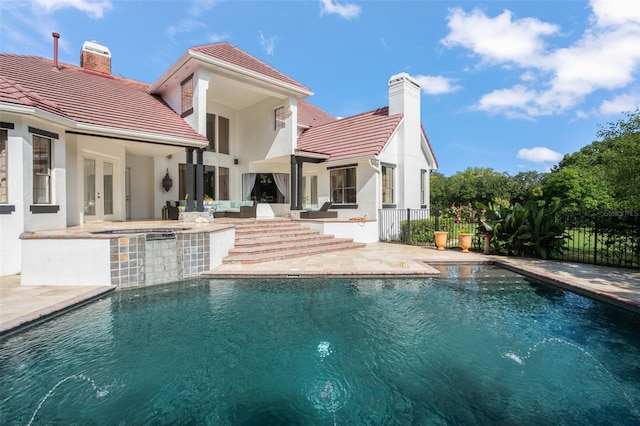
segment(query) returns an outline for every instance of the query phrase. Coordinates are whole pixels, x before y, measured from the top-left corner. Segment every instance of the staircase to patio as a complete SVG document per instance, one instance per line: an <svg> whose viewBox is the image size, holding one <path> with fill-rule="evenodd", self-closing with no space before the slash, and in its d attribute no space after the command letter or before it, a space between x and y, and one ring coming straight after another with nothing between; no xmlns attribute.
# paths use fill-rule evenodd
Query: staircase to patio
<svg viewBox="0 0 640 426"><path fill-rule="evenodd" d="M336 251L347 250L365 247L365 243L355 243L351 239L337 238L330 235L324 235L290 220L258 220L254 221L238 223L235 228L236 235L235 240L235 247L229 251L229 255L223 259L223 263L231 263L252 264Z"/></svg>

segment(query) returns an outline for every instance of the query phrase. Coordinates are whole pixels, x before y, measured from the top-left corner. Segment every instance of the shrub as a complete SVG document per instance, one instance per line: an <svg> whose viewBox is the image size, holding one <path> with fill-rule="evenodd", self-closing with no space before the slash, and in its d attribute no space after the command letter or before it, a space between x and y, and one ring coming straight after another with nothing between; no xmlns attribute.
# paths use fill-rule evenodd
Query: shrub
<svg viewBox="0 0 640 426"><path fill-rule="evenodd" d="M558 219L558 203L553 203L548 206L540 206L532 199L523 206L517 203L511 208L491 205L487 206L478 203L479 207L487 210L487 224L485 228L490 231L491 239L491 249L493 253L511 256L539 257L544 259L560 257L565 249L565 240L571 238L565 229L565 225Z"/></svg>
<svg viewBox="0 0 640 426"><path fill-rule="evenodd" d="M409 240L409 227L407 221L401 221L401 227L400 238L402 242L414 244L427 244L434 243L435 220L434 216L429 218L416 220L411 221L411 237Z"/></svg>

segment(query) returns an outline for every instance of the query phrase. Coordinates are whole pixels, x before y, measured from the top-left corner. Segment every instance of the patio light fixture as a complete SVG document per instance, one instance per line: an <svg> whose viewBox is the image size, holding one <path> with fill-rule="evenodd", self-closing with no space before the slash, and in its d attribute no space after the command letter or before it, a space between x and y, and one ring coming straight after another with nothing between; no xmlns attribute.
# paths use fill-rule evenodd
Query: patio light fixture
<svg viewBox="0 0 640 426"><path fill-rule="evenodd" d="M162 180L162 186L167 193L172 187L172 179L170 176L167 167L167 172L163 179Z"/></svg>

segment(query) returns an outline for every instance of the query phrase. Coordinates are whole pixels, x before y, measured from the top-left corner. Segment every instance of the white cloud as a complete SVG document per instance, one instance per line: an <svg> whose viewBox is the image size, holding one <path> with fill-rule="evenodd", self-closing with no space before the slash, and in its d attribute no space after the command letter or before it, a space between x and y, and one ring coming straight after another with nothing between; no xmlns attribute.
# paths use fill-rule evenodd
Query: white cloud
<svg viewBox="0 0 640 426"><path fill-rule="evenodd" d="M217 2L217 0L193 0L191 7L188 12L193 16L198 17L202 15L205 12L211 9Z"/></svg>
<svg viewBox="0 0 640 426"><path fill-rule="evenodd" d="M413 77L420 84L422 93L430 95L435 95L449 93L462 89L462 86L453 84L454 79L452 79L440 76L435 76L417 75Z"/></svg>
<svg viewBox="0 0 640 426"><path fill-rule="evenodd" d="M495 90L482 96L475 109L491 113L503 114L511 118L528 118L532 116L540 115L539 110L539 106L537 103L538 95L536 92L528 90L524 85L517 85L512 88Z"/></svg>
<svg viewBox="0 0 640 426"><path fill-rule="evenodd" d="M523 159L528 161L541 163L546 162L556 162L560 161L563 157L562 153L557 152L545 147L535 147L531 149L524 148L519 150L517 154L517 158Z"/></svg>
<svg viewBox="0 0 640 426"><path fill-rule="evenodd" d="M600 105L599 110L600 113L606 115L618 115L623 112L630 111L634 111L640 104L640 94L636 93L632 94L626 94L617 96L613 99L609 101L605 101Z"/></svg>
<svg viewBox="0 0 640 426"><path fill-rule="evenodd" d="M209 43L215 43L227 40L231 38L229 34L225 33L221 34L213 33L214 34L210 34L206 37Z"/></svg>
<svg viewBox="0 0 640 426"><path fill-rule="evenodd" d="M48 12L52 12L60 9L69 8L75 8L88 14L91 18L98 19L102 18L105 12L112 9L112 4L110 0L100 0L96 1L88 0L35 0L35 3L44 8Z"/></svg>
<svg viewBox="0 0 640 426"><path fill-rule="evenodd" d="M498 65L502 69L521 70L521 83L510 88L497 89L482 96L474 108L491 113L503 114L508 117L529 118L564 113L579 106L594 92L600 90L610 91L623 88L632 83L640 67L640 8L635 0L591 0L592 14L588 27L575 42L553 49L548 48L544 38L562 35L558 26L543 22L535 18L514 19L508 10L493 18L477 8L468 13L459 8L452 9L448 17L449 34L441 42L448 47L462 47L479 56L484 64Z"/></svg>
<svg viewBox="0 0 640 426"><path fill-rule="evenodd" d="M200 28L203 28L207 26L203 22L193 19L182 19L178 24L170 26L166 30L168 35L171 37L175 36L176 34L187 33L191 32Z"/></svg>
<svg viewBox="0 0 640 426"><path fill-rule="evenodd" d="M350 3L341 4L336 1L332 0L320 0L321 6L321 15L328 14L336 14L340 16L345 19L350 20L358 17L362 9L357 5Z"/></svg>
<svg viewBox="0 0 640 426"><path fill-rule="evenodd" d="M525 71L520 77L521 80L525 82L529 82L537 80L535 74L531 71Z"/></svg>
<svg viewBox="0 0 640 426"><path fill-rule="evenodd" d="M597 26L603 27L612 25L614 26L629 23L640 23L640 8L638 5L637 0L591 0L590 4L594 13L592 19Z"/></svg>
<svg viewBox="0 0 640 426"><path fill-rule="evenodd" d="M554 25L542 22L535 18L528 18L513 20L511 12L506 10L495 18L488 17L482 10L474 9L470 14L459 8L450 9L448 19L449 35L441 41L446 46L451 48L457 46L468 48L488 62L515 62L519 64L533 64L538 56L545 51L545 44L541 36L557 34L560 29Z"/></svg>
<svg viewBox="0 0 640 426"><path fill-rule="evenodd" d="M277 39L276 35L268 38L263 35L262 31L259 31L260 41L262 47L268 55L273 56L273 55L275 51L275 43Z"/></svg>

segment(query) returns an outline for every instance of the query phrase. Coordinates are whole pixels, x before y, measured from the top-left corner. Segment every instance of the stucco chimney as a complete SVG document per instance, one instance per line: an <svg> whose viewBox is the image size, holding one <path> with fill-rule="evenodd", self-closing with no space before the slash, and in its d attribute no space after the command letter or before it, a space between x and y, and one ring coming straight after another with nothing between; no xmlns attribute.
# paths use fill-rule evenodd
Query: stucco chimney
<svg viewBox="0 0 640 426"><path fill-rule="evenodd" d="M397 184L397 208L418 208L421 203L416 195L419 190L416 186L416 177L419 173L421 165L420 159L423 155L421 149L421 125L420 86L418 82L405 72L391 76L388 83L389 101L389 115L403 114L403 118L397 132L398 142L396 150L397 156L397 168L396 172Z"/></svg>
<svg viewBox="0 0 640 426"><path fill-rule="evenodd" d="M406 114L410 112L416 112L418 117L420 116L420 84L407 73L400 73L394 75L390 78L388 83L389 97L389 115L393 115L401 113Z"/></svg>
<svg viewBox="0 0 640 426"><path fill-rule="evenodd" d="M80 66L85 69L109 75L111 74L111 53L109 49L96 41L87 41L83 43L80 60Z"/></svg>

